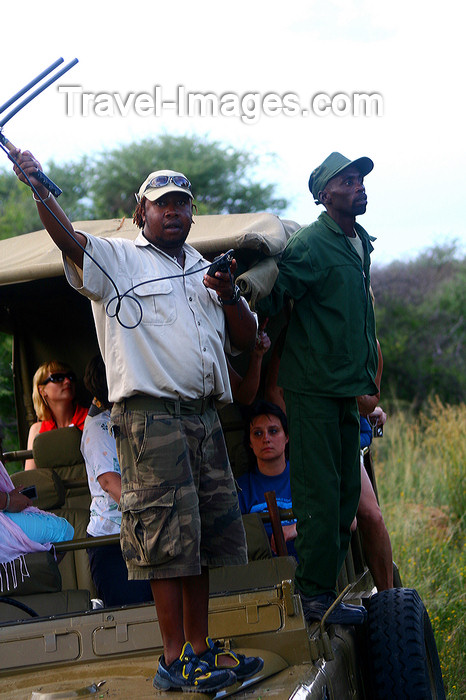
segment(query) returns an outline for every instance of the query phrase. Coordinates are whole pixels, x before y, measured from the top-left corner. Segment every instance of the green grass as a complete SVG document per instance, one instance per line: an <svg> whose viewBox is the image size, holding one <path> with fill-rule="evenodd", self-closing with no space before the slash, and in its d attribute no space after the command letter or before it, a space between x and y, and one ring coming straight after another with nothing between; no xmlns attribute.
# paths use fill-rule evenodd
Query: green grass
<svg viewBox="0 0 466 700"><path fill-rule="evenodd" d="M432 624L438 648L447 696L452 699L466 698L466 537L466 405L447 406L434 399L428 405L424 413L416 416L408 410L394 408L385 427L383 439L373 441L374 461L381 506L392 543L394 559L398 566L404 586L417 589L427 608Z"/></svg>

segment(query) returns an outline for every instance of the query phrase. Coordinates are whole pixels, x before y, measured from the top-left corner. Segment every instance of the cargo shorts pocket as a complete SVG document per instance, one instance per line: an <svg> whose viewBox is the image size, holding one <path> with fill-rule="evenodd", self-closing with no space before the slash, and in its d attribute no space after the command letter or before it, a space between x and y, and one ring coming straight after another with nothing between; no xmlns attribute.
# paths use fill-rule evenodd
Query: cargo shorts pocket
<svg viewBox="0 0 466 700"><path fill-rule="evenodd" d="M120 501L120 509L122 513L121 532L121 546L124 559L136 566L159 565L167 562L181 553L180 525L175 502L175 487L152 487L132 490L122 493Z"/></svg>

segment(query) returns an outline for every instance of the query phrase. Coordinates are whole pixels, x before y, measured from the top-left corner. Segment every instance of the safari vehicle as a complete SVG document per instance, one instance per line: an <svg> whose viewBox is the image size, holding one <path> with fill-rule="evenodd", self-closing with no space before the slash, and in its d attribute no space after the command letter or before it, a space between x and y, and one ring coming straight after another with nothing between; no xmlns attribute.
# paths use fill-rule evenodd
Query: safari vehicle
<svg viewBox="0 0 466 700"><path fill-rule="evenodd" d="M260 698L265 697L306 699L443 698L444 693L436 648L426 610L415 590L402 588L396 569L397 589L376 594L356 532L338 584L342 600L365 604L369 610L368 623L361 629L328 625L325 620L307 625L293 583L296 560L287 556L273 557L260 515L245 516L249 556L248 565L214 569L211 574L209 625L212 637L232 648L263 657L264 669L250 680L219 692L216 697ZM89 571L85 536L90 500L78 429L70 427L38 435L33 450L37 471L21 471L27 451L3 454L3 461L16 461L15 484L37 485L38 506L67 517L75 528L75 540L55 546L57 553L67 552L58 566L52 554L26 554L27 577L16 571L17 587L3 583L0 598L0 697L45 699L82 697L151 698L157 694L152 685L157 656L162 652L162 641L153 604L106 608L98 605ZM86 363L98 350L89 301L70 288L64 278L61 255L44 230L0 242L0 330L14 336L13 365L18 429L21 445L25 447L29 425L35 420L31 397L32 375L41 362L53 358L64 360L82 377ZM235 250L241 290L252 301L274 283L273 258L279 255L297 224L266 214L198 216L188 240L209 260L231 248ZM232 465L237 476L242 469L242 422L234 404L221 413ZM99 236L135 238L138 230L127 220L76 222L74 226ZM267 329L272 341L278 336L284 319L272 319ZM89 404L91 397L78 385L79 402ZM95 544L102 546L115 538L96 538ZM372 479L370 454L365 456ZM241 372L241 356L236 367Z"/></svg>

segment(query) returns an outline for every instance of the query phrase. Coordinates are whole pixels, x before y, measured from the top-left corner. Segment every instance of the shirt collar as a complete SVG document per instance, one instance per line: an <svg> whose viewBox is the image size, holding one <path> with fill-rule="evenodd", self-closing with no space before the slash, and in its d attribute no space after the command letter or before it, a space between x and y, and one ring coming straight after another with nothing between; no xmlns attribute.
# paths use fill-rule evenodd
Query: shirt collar
<svg viewBox="0 0 466 700"><path fill-rule="evenodd" d="M194 248L189 244L185 242L183 248L186 258L185 269L187 269L195 264L199 261L203 261L203 256ZM151 247L155 251L173 261L173 257L153 244L140 232L134 242L135 245L139 247Z"/></svg>
<svg viewBox="0 0 466 700"><path fill-rule="evenodd" d="M341 228L339 226L329 215L327 211L323 211L318 218L323 220L326 226L335 232L341 235L345 235ZM376 237L370 236L367 232L359 223L355 222L354 227L356 231L362 239L366 239L370 242L377 240ZM373 250L372 246L369 250Z"/></svg>

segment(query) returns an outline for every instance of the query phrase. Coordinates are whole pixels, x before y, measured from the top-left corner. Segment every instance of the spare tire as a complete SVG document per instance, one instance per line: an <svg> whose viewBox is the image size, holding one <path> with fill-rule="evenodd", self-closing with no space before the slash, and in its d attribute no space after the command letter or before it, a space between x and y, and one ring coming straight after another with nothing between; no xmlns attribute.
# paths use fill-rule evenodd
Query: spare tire
<svg viewBox="0 0 466 700"><path fill-rule="evenodd" d="M374 700L445 700L445 694L437 649L428 613L416 589L398 588L379 592L371 598L368 614L368 648L370 676Z"/></svg>

